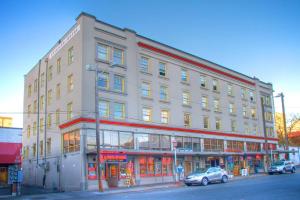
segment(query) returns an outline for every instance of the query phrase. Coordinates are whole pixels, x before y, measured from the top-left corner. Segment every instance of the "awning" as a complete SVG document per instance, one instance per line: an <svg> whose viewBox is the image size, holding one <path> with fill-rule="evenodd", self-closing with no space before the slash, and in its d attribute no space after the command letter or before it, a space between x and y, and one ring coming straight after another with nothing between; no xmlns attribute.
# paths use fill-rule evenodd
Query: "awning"
<svg viewBox="0 0 300 200"><path fill-rule="evenodd" d="M0 142L0 164L8 164L21 163L21 156L22 144L20 143L6 143Z"/></svg>

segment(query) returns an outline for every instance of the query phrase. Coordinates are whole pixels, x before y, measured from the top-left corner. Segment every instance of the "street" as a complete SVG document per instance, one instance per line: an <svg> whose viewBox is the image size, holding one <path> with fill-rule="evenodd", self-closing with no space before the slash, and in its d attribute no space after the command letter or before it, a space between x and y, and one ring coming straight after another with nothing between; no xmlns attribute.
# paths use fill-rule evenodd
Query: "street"
<svg viewBox="0 0 300 200"><path fill-rule="evenodd" d="M212 199L249 200L267 199L274 200L278 199L299 200L300 198L300 174L298 168L298 173L294 174L272 175L268 175L231 181L225 184L211 184L207 186L193 186L189 187L185 186L177 188L167 188L133 192L123 192L114 194L93 192L81 192L59 193L50 194L43 196L25 196L20 199L94 199L109 200L118 199L139 200L141 199L146 200L175 199L173 200L194 199L203 199L208 200Z"/></svg>

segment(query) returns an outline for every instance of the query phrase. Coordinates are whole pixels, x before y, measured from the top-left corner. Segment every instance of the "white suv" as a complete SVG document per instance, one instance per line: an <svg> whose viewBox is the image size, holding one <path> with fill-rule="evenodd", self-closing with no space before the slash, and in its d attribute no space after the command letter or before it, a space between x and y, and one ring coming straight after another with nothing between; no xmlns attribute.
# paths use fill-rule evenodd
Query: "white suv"
<svg viewBox="0 0 300 200"><path fill-rule="evenodd" d="M277 161L273 163L272 164L270 168L269 167L268 172L271 176L274 173L280 173L280 174L288 172L295 173L296 171L296 169L292 161L287 161L283 160L281 161Z"/></svg>

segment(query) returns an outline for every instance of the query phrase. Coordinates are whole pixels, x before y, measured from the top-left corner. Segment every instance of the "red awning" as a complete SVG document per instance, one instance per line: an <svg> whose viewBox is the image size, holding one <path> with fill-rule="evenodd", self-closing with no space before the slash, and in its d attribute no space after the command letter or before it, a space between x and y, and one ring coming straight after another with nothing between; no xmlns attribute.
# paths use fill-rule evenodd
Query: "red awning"
<svg viewBox="0 0 300 200"><path fill-rule="evenodd" d="M0 142L0 164L6 164L21 163L21 156L22 144L20 143L10 143Z"/></svg>

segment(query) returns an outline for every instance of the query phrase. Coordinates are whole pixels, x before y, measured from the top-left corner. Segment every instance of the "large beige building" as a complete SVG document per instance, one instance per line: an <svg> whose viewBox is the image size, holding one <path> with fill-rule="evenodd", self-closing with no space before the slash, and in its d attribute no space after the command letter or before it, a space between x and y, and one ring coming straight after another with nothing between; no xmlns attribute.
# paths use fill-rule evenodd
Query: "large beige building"
<svg viewBox="0 0 300 200"><path fill-rule="evenodd" d="M23 144L24 152L23 168L25 184L42 185L44 178L46 187L67 190L89 190L97 188L95 134L95 88L98 87L99 95L101 158L104 187L120 187L130 184L139 185L143 184L169 182L174 180L173 140L177 142L177 154L176 167L183 166L186 173L210 166L220 166L225 168L231 173L238 174L238 169L248 166L251 173L262 171L264 167L265 153L261 98L263 98L268 146L274 149L278 142L274 129L274 114L272 85L250 77L190 54L142 36L129 29L124 29L105 23L86 13L81 13L76 19L76 23L25 76L24 108L28 114L24 116ZM85 70L87 64L96 64L101 71L98 75L99 82L95 85L95 72Z"/></svg>

